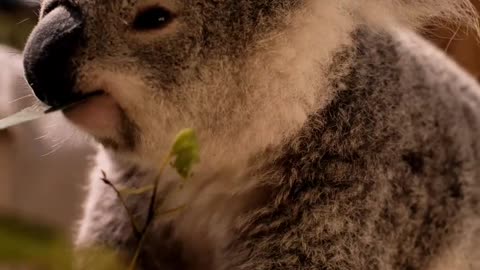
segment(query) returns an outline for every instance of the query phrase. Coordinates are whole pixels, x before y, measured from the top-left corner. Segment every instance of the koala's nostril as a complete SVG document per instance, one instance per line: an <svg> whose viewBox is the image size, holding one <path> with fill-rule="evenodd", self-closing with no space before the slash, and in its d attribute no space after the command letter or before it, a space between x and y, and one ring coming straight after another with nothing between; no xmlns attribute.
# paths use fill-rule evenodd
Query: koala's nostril
<svg viewBox="0 0 480 270"><path fill-rule="evenodd" d="M44 17L42 19L31 34L24 51L24 61L25 75L28 82L37 97L46 104L53 106L58 106L69 102L75 95L73 90L74 84L75 71L72 62L72 57L75 53L83 36L83 27L84 23L81 13L77 10L70 6L57 6Z"/></svg>

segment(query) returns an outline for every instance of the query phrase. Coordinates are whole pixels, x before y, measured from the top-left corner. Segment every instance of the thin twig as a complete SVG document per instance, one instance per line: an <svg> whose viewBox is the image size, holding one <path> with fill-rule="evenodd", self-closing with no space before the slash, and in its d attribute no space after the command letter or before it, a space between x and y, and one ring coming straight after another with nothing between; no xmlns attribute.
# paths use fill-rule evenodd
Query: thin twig
<svg viewBox="0 0 480 270"><path fill-rule="evenodd" d="M151 198L150 201L146 221L144 226L140 233L141 235L140 240L129 268L130 270L134 270L136 266L139 256L146 238L147 232L155 217L156 211L157 200L158 188L160 180L160 176L168 165L172 157L171 153L165 157L162 163L159 172L159 176L155 180Z"/></svg>
<svg viewBox="0 0 480 270"><path fill-rule="evenodd" d="M141 239L142 235L137 226L133 217L133 215L130 210L127 206L126 202L120 192L111 181L107 179L106 174L103 170L102 172L102 176L101 180L107 185L111 187L115 192L120 201L125 209L129 218L134 234L137 239Z"/></svg>
<svg viewBox="0 0 480 270"><path fill-rule="evenodd" d="M157 203L157 199L158 187L160 179L160 176L155 179L153 193L150 201L146 223L144 229L145 230L146 230L148 226L152 221L155 215L155 212ZM172 158L172 154L170 152L170 154L166 156L162 163L159 171L159 175L163 175L163 172L170 162L171 158Z"/></svg>
<svg viewBox="0 0 480 270"><path fill-rule="evenodd" d="M159 213L160 214L157 214L161 216L170 214L183 210L186 206L186 204L182 204L184 205L178 206L178 207L167 210L164 211Z"/></svg>
<svg viewBox="0 0 480 270"><path fill-rule="evenodd" d="M154 185L153 184L140 188L136 189L128 188L124 188L119 190L120 193L125 196L136 195L141 195L148 192L152 191L154 189Z"/></svg>
<svg viewBox="0 0 480 270"><path fill-rule="evenodd" d="M145 242L147 233L150 226L150 224L146 224L146 226L143 231L137 248L135 251L134 257L133 257L129 267L128 269L131 270L135 270L136 265L142 249L144 242Z"/></svg>

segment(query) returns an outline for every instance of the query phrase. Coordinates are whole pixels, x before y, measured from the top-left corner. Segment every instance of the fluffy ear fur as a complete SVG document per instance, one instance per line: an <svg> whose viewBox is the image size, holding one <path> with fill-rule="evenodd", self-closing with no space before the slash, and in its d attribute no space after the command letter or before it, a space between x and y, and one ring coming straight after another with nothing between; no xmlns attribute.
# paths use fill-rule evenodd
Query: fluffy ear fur
<svg viewBox="0 0 480 270"><path fill-rule="evenodd" d="M375 22L384 24L386 21L400 23L400 24L418 28L428 22L435 21L446 21L468 26L479 33L478 24L478 15L470 0L359 0L342 0L344 7L355 14L360 14L362 20L366 22Z"/></svg>

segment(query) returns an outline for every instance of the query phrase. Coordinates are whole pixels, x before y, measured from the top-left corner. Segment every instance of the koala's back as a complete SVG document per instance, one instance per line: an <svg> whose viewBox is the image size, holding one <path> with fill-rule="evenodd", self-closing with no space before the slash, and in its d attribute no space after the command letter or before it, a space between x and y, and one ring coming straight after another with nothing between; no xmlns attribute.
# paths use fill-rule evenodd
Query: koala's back
<svg viewBox="0 0 480 270"><path fill-rule="evenodd" d="M338 93L328 106L312 116L304 128L283 147L279 155L265 166L261 174L265 185L269 191L268 203L241 220L238 236L230 247L229 265L237 265L241 269L478 269L480 238L480 140L480 89L472 79L432 46L414 34L403 30L380 34L362 30L354 35L356 46L339 53L331 71L331 85ZM352 63L347 72L339 68L346 61Z"/></svg>

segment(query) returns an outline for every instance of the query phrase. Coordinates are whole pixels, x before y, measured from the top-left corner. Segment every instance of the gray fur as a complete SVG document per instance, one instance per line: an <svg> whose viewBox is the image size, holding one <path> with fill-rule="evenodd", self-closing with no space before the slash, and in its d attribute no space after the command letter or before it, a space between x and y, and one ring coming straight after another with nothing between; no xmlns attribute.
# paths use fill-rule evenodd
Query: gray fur
<svg viewBox="0 0 480 270"><path fill-rule="evenodd" d="M181 127L192 126L198 131L202 147L202 162L184 191L164 202L167 209L186 202L188 207L178 214L157 219L141 258L141 269L440 269L479 269L480 230L480 143L476 140L480 133L480 89L476 82L444 55L410 30L425 19L452 15L472 21L465 1L256 1L252 0L212 1L165 1L164 5L180 14L177 24L161 33L140 35L128 31L138 1L76 0L87 18L86 42L76 56L78 85L86 91L102 84L117 101L134 132L126 134L124 128L108 138L97 137L98 141L113 140L117 148L100 150L78 238L78 248L99 244L116 248L130 258L136 244L128 219L113 191L99 180L102 170L117 185L139 187L152 182L159 156L168 146L169 140ZM148 195L127 200L141 222L145 217ZM179 179L169 171L162 184L161 194L172 194L170 182ZM135 143L124 143L133 135Z"/></svg>

